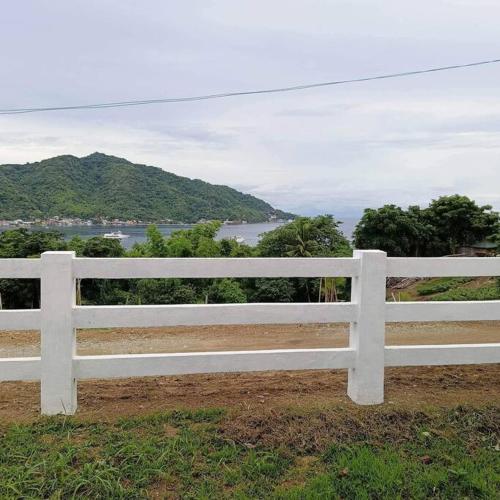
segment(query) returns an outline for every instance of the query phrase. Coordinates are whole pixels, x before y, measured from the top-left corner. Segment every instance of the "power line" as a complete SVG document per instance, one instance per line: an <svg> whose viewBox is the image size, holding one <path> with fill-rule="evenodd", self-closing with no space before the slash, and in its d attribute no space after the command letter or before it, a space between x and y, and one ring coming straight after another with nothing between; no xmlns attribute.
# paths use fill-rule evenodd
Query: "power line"
<svg viewBox="0 0 500 500"><path fill-rule="evenodd" d="M276 93L297 91L315 88L361 82L411 76L428 73L499 63L500 59L489 60L457 65L445 66L405 72L373 76L353 79L324 82L308 84L277 88L254 90L229 92L196 96L181 97L175 98L164 98L144 100L123 101L82 105L25 108L0 109L0 115L20 114L51 111L96 109L122 107L167 103L188 102L251 95Z"/></svg>

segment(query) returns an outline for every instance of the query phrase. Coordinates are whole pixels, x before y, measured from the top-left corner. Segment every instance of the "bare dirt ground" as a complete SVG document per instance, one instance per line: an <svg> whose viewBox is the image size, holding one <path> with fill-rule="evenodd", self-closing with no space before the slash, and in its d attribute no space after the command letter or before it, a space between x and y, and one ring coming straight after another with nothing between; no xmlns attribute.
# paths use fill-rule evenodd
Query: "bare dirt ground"
<svg viewBox="0 0 500 500"><path fill-rule="evenodd" d="M79 413L82 417L110 419L123 416L177 408L222 407L244 410L277 409L291 406L311 408L332 405L352 405L346 394L347 374L345 370L324 371L273 372L137 378L117 380L79 382ZM90 330L78 332L78 353L82 355L163 352L180 352L293 348L341 347L347 345L348 325L263 325L259 326L227 326ZM454 406L458 404L500 404L500 365L489 365L453 367L421 367L391 368L386 371L386 405L413 407L421 405ZM402 345L500 342L500 322L390 324L387 328L386 345ZM34 419L39 413L39 384L30 382L0 382L0 420ZM0 357L39 356L39 332L0 332Z"/></svg>
<svg viewBox="0 0 500 500"><path fill-rule="evenodd" d="M312 348L343 347L348 345L349 324L300 324L298 325L239 325L154 328L124 328L83 330L78 332L78 354L84 355L171 352L190 352L292 348ZM387 325L386 345L403 345L500 342L500 322L488 321L475 322L397 323ZM40 356L39 332L10 332L0 331L0 357Z"/></svg>

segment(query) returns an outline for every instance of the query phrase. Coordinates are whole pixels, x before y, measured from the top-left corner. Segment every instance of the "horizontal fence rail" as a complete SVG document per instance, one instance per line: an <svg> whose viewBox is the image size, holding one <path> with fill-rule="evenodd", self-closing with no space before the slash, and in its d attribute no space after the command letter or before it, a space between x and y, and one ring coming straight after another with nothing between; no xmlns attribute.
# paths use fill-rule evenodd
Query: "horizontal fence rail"
<svg viewBox="0 0 500 500"><path fill-rule="evenodd" d="M11 278L24 279L28 278L37 279L41 277L41 264L40 259L24 259L20 258L16 259L0 259L0 278Z"/></svg>
<svg viewBox="0 0 500 500"><path fill-rule="evenodd" d="M176 258L167 259L163 258L115 258L101 259L75 258L74 263L74 277L79 278L106 278L110 279L131 278L247 278L274 277L350 277L357 276L359 269L359 259L343 258L332 259L326 258Z"/></svg>
<svg viewBox="0 0 500 500"><path fill-rule="evenodd" d="M386 303L386 322L392 322L459 321L500 320L500 301L496 300L491 301L457 302L442 301L444 302L408 302Z"/></svg>
<svg viewBox="0 0 500 500"><path fill-rule="evenodd" d="M90 356L76 357L76 370L78 378L84 379L101 378L113 378L126 377L133 373L137 376L148 376L171 375L203 373L261 371L280 370L296 370L350 368L354 366L355 350L347 348L332 349L272 350L208 352L194 353L155 354L144 354L131 356L125 355Z"/></svg>
<svg viewBox="0 0 500 500"><path fill-rule="evenodd" d="M471 257L457 257L453 258L439 257L433 257L399 258L391 257L387 259L387 277L467 277L500 276L500 257L483 258Z"/></svg>
<svg viewBox="0 0 500 500"><path fill-rule="evenodd" d="M356 317L356 305L349 303L309 303L305 304L291 303L276 304L272 303L251 303L247 304L175 305L121 306L92 306L76 307L74 311L74 327L79 328L139 327L217 325L323 323L348 322L354 321Z"/></svg>
<svg viewBox="0 0 500 500"><path fill-rule="evenodd" d="M21 358L0 358L0 381L14 381L37 380L41 378L41 357L23 357Z"/></svg>
<svg viewBox="0 0 500 500"><path fill-rule="evenodd" d="M39 330L41 323L41 313L39 309L29 309L25 310L0 310L0 328L3 330Z"/></svg>
<svg viewBox="0 0 500 500"><path fill-rule="evenodd" d="M384 367L492 363L500 363L500 344L384 346L385 326L387 322L464 321L500 320L500 301L454 302L416 302L386 303L386 277L500 276L500 258L387 258L383 251L356 251L353 258L221 258L111 259L75 258L74 252L45 252L40 259L0 259L0 278L41 279L41 308L33 310L0 310L0 330L41 330L41 356L26 358L0 358L0 381L41 380L41 406L43 414L74 413L77 407L76 381L84 379L174 375L200 373L319 369L348 369L348 395L359 404L383 403ZM144 327L204 325L331 323L350 322L350 340L348 348L305 349L85 356L76 355L76 328ZM76 279L183 278L292 278L351 277L352 281L351 303L266 303L126 306L77 306L75 300Z"/></svg>
<svg viewBox="0 0 500 500"><path fill-rule="evenodd" d="M495 363L500 362L500 344L486 344L448 345L430 345L408 346L391 346L385 347L385 366L411 366L434 365L453 365L472 364Z"/></svg>

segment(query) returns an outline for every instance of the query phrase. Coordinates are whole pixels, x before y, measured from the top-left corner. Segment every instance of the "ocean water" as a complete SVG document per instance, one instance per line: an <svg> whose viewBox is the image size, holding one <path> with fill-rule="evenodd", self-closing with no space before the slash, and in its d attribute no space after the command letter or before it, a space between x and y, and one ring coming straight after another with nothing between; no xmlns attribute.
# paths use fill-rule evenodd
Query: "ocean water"
<svg viewBox="0 0 500 500"><path fill-rule="evenodd" d="M122 241L123 246L128 249L132 247L136 242L141 243L146 240L146 225L130 226L75 226L50 227L52 228L32 226L32 230L38 230L42 231L55 230L63 233L65 239L70 239L77 235L83 238L89 238L95 236L101 236L107 233L120 231L125 234L130 236ZM246 244L254 246L258 243L261 234L272 230L282 225L278 223L257 223L252 224L222 225L216 239L229 238L239 236L243 237ZM168 236L174 231L182 229L189 229L193 225L165 224L156 225L163 235ZM350 239L357 219L351 219L345 218L341 227L345 235ZM0 232L10 228L7 227L0 227Z"/></svg>

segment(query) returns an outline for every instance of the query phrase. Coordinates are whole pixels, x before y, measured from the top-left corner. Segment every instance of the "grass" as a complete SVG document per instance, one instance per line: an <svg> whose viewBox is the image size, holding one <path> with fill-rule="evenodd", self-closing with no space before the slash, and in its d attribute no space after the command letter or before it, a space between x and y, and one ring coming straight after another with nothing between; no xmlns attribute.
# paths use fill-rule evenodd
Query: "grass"
<svg viewBox="0 0 500 500"><path fill-rule="evenodd" d="M447 290L453 289L460 285L467 283L473 280L473 278L452 278L438 278L430 280L424 283L418 285L416 288L418 295L422 296L426 296L449 291Z"/></svg>
<svg viewBox="0 0 500 500"><path fill-rule="evenodd" d="M464 301L487 300L500 300L500 278L490 278L485 281L484 278L456 277L447 277L445 278L435 278L427 279L416 284L410 285L406 290L394 292L399 301L430 300L428 301Z"/></svg>
<svg viewBox="0 0 500 500"><path fill-rule="evenodd" d="M494 284L476 288L455 288L432 297L431 300L436 301L464 301L487 300L496 300L500 299L500 288L498 285Z"/></svg>
<svg viewBox="0 0 500 500"><path fill-rule="evenodd" d="M450 410L430 409L423 412L389 410L385 408L354 410L350 407L307 411L295 409L244 414L226 414L221 410L171 412L107 422L82 421L77 418L42 418L32 423L0 425L0 498L209 498L280 498L284 499L349 498L497 498L500 493L500 455L498 443L499 409L495 407L477 409L460 407Z"/></svg>

